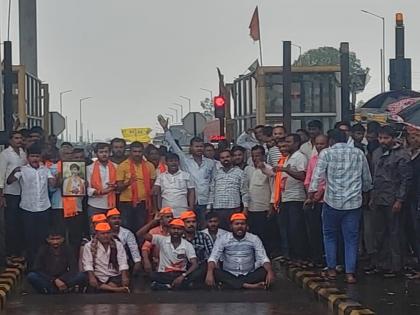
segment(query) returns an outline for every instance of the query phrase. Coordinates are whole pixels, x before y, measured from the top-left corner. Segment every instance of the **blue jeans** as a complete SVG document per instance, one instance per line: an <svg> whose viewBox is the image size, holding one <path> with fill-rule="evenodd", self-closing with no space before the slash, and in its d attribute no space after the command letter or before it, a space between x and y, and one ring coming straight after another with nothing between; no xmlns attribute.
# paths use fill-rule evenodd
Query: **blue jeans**
<svg viewBox="0 0 420 315"><path fill-rule="evenodd" d="M48 275L40 272L31 272L27 274L27 280L34 288L38 293L45 294L50 294L59 293L58 289L53 282L54 279ZM67 288L69 289L77 285L84 285L86 281L86 275L83 273L77 273L66 281Z"/></svg>
<svg viewBox="0 0 420 315"><path fill-rule="evenodd" d="M347 210L337 210L325 203L324 204L322 212L322 217L324 241L327 265L329 269L335 269L337 265L337 248L339 240L340 227L344 241L345 263L345 267L346 273L355 273L357 259L359 240L359 229L361 217L361 209Z"/></svg>

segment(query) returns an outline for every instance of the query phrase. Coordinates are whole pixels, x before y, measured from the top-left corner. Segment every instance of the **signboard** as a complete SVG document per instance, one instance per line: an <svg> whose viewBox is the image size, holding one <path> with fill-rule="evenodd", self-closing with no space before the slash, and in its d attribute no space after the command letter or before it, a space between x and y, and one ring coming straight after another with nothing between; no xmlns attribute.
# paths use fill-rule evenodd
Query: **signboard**
<svg viewBox="0 0 420 315"><path fill-rule="evenodd" d="M202 133L206 125L207 121L205 117L202 113L196 112L189 112L183 119L183 125L186 130L190 133L196 136L201 133Z"/></svg>
<svg viewBox="0 0 420 315"><path fill-rule="evenodd" d="M151 142L150 133L153 130L149 128L125 128L121 130L123 137L126 141L131 142L138 141L143 143L147 143Z"/></svg>
<svg viewBox="0 0 420 315"><path fill-rule="evenodd" d="M57 112L50 112L50 122L51 134L58 136L59 135L65 130L66 126L65 118L59 113Z"/></svg>

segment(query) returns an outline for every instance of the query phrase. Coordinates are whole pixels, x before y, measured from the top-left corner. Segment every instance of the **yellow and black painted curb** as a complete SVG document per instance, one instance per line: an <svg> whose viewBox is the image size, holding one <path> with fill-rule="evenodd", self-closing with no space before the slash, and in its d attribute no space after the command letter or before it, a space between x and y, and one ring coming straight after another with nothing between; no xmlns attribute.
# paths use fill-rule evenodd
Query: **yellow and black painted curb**
<svg viewBox="0 0 420 315"><path fill-rule="evenodd" d="M356 301L352 300L344 291L337 288L334 282L330 282L326 280L317 273L313 271L303 269L292 265L293 266L286 267L286 273L288 278L306 290L312 293L316 299L327 305L327 306L334 315L375 315L375 312L365 307Z"/></svg>
<svg viewBox="0 0 420 315"><path fill-rule="evenodd" d="M0 275L0 309L4 309L7 299L10 295L14 287L21 281L23 273L25 269L25 264L23 260L19 259L15 259L10 262L8 266Z"/></svg>

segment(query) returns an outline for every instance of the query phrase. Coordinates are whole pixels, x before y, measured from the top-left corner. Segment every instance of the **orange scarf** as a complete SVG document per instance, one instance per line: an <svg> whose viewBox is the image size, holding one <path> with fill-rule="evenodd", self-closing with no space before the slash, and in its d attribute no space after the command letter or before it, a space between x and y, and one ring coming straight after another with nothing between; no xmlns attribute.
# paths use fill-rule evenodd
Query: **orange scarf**
<svg viewBox="0 0 420 315"><path fill-rule="evenodd" d="M276 208L277 210L281 200L282 184L282 171L277 171L275 177L274 197L274 202L275 210ZM281 169L283 168L288 158L287 156L281 156L278 162L278 168Z"/></svg>
<svg viewBox="0 0 420 315"><path fill-rule="evenodd" d="M150 172L146 161L142 160L141 164L145 191L146 197L146 205L147 209L151 209L151 189L152 191ZM139 201L139 195L138 191L137 180L131 183L132 204L135 208L141 201L140 199ZM136 166L134 162L130 159L129 161L130 165L130 178L135 178L137 177L136 170Z"/></svg>
<svg viewBox="0 0 420 315"><path fill-rule="evenodd" d="M99 193L97 194L102 194L103 186L102 180L100 174L100 164L102 164L98 161L95 161L93 166L93 170L90 183L92 188L93 188ZM109 177L109 181L111 185L116 183L116 169L112 162L108 162L107 165ZM116 206L116 196L115 191L113 191L107 194L108 200L108 207L109 209L117 207Z"/></svg>
<svg viewBox="0 0 420 315"><path fill-rule="evenodd" d="M64 218L73 217L77 215L77 201L76 197L62 197L62 201L64 213ZM57 170L59 174L62 174L62 161L57 162Z"/></svg>
<svg viewBox="0 0 420 315"><path fill-rule="evenodd" d="M167 170L167 165L163 162L159 162L158 168L160 173L161 173L161 174L166 172Z"/></svg>

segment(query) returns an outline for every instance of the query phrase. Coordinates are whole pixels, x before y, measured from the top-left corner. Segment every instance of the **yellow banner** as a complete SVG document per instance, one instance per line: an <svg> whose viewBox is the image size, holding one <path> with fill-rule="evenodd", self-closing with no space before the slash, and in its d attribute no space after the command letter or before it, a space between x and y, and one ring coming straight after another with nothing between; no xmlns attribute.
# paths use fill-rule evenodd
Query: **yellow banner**
<svg viewBox="0 0 420 315"><path fill-rule="evenodd" d="M143 143L147 143L151 142L151 139L149 135L152 130L153 129L147 128L125 128L121 130L123 137L126 141L131 142L138 141Z"/></svg>

